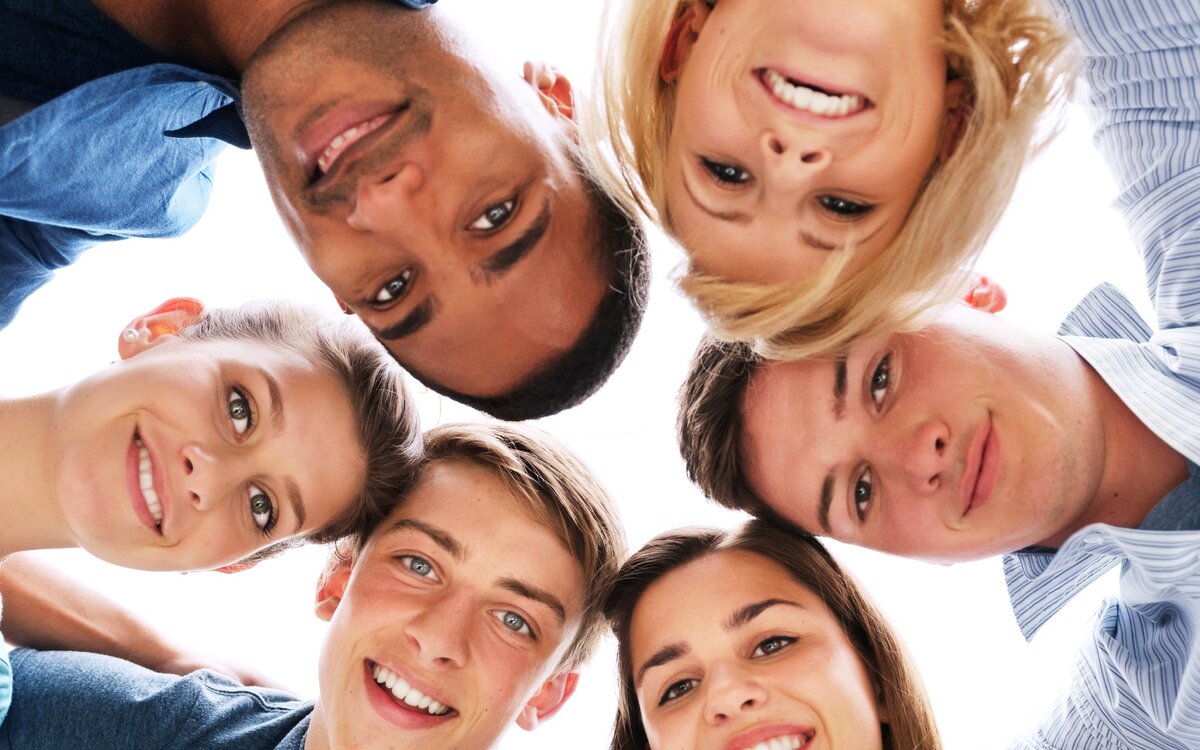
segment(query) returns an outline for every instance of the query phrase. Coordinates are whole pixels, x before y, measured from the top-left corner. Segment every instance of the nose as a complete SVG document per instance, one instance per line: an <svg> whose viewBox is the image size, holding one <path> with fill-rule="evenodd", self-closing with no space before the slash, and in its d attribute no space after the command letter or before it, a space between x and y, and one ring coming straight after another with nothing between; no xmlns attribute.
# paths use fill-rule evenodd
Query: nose
<svg viewBox="0 0 1200 750"><path fill-rule="evenodd" d="M228 467L222 467L215 453L197 443L191 443L184 446L181 452L184 476L184 487L187 497L195 508L202 511L212 507L228 488Z"/></svg>
<svg viewBox="0 0 1200 750"><path fill-rule="evenodd" d="M767 704L768 694L764 687L748 673L736 667L719 667L710 670L705 679L706 685L706 693L704 710L705 720L710 726L719 726L726 722L744 716L749 712L762 708Z"/></svg>
<svg viewBox="0 0 1200 750"><path fill-rule="evenodd" d="M949 437L949 427L940 419L927 419L914 426L910 431L907 437L898 443L892 457L893 470L908 481L916 492L934 492L941 486L943 473L949 467L950 459L948 447Z"/></svg>
<svg viewBox="0 0 1200 750"><path fill-rule="evenodd" d="M791 135L769 130L762 133L760 144L764 159L770 172L780 177L794 182L821 173L832 161L832 153L829 148L816 142L816 136Z"/></svg>
<svg viewBox="0 0 1200 750"><path fill-rule="evenodd" d="M426 666L441 669L461 668L467 664L470 632L473 624L473 609L465 597L447 593L436 596L423 611L411 618L407 625L407 635L417 654L419 660Z"/></svg>
<svg viewBox="0 0 1200 750"><path fill-rule="evenodd" d="M396 173L379 178L363 177L356 187L355 204L346 222L353 228L362 231L379 233L407 224L415 210L421 210L413 203L424 193L425 177L423 169L417 163L405 162Z"/></svg>

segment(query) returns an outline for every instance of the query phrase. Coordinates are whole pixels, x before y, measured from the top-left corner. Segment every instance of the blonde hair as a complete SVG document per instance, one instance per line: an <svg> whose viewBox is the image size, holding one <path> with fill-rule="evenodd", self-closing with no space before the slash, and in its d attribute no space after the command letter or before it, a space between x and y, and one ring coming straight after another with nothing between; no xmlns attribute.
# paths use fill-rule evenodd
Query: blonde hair
<svg viewBox="0 0 1200 750"><path fill-rule="evenodd" d="M706 318L714 334L723 340L751 342L760 354L781 360L829 354L868 330L895 331L918 326L930 309L955 297L965 286L967 266L978 255L1009 201L1022 166L1057 133L1057 127L1038 127L1069 91L1071 65L1062 53L1068 41L1057 25L1033 0L945 0L945 45L948 77L966 83L966 116L953 153L932 165L898 235L873 259L848 278L838 278L849 257L847 249L837 252L814 277L795 283L767 284L733 281L691 267L679 285ZM610 4L601 49L600 97L604 99L603 123L616 163L607 165L606 178L620 184L644 213L672 233L667 211L663 167L675 113L675 86L661 79L659 61L668 29L689 5L703 0L626 0L620 13Z"/></svg>

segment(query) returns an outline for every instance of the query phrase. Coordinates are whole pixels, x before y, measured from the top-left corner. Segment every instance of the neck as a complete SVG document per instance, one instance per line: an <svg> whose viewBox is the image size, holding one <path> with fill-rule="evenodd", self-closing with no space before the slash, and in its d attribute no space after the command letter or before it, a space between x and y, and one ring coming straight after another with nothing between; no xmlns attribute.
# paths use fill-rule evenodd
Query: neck
<svg viewBox="0 0 1200 750"><path fill-rule="evenodd" d="M31 398L0 401L0 488L0 558L12 553L24 550L75 546L54 492L53 408L56 393Z"/></svg>
<svg viewBox="0 0 1200 750"><path fill-rule="evenodd" d="M1163 440L1139 419L1089 366L1093 389L1100 404L1104 445L1104 467L1100 483L1092 500L1078 521L1057 540L1058 546L1077 529L1092 523L1103 523L1118 527L1137 528L1163 497L1188 477L1187 460Z"/></svg>
<svg viewBox="0 0 1200 750"><path fill-rule="evenodd" d="M252 3L241 0L92 0L98 9L144 44L171 59L194 68L231 77L239 77L248 60L269 37L298 14L328 0L256 0Z"/></svg>
<svg viewBox="0 0 1200 750"><path fill-rule="evenodd" d="M329 750L330 744L328 736L328 730L324 715L323 704L319 696L313 708L308 731L305 738L304 750Z"/></svg>

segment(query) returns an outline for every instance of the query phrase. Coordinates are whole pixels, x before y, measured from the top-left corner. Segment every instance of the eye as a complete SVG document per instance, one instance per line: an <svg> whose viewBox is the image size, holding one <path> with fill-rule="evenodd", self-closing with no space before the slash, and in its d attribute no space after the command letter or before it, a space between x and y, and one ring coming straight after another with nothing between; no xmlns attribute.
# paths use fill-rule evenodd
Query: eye
<svg viewBox="0 0 1200 750"><path fill-rule="evenodd" d="M778 635L772 636L764 640L757 645L752 655L757 657L768 656L783 650L788 646L795 642L796 638Z"/></svg>
<svg viewBox="0 0 1200 750"><path fill-rule="evenodd" d="M688 679L680 680L668 686L660 698L658 705L663 705L671 701L676 700L691 692L695 687L698 681L690 678Z"/></svg>
<svg viewBox="0 0 1200 750"><path fill-rule="evenodd" d="M415 555L402 555L397 557L397 560L412 573L418 576L435 582L440 580L431 562L425 558Z"/></svg>
<svg viewBox="0 0 1200 750"><path fill-rule="evenodd" d="M874 205L857 202L836 196L824 195L817 199L822 208L836 219L843 220L852 220L863 216L874 210Z"/></svg>
<svg viewBox="0 0 1200 750"><path fill-rule="evenodd" d="M371 302L376 305L385 305L393 302L403 297L407 291L413 273L412 269L407 269L396 277L386 283L380 288Z"/></svg>
<svg viewBox="0 0 1200 750"><path fill-rule="evenodd" d="M514 198L489 207L473 222L469 225L469 229L478 231L489 232L499 229L509 221L513 215L516 203Z"/></svg>
<svg viewBox="0 0 1200 750"><path fill-rule="evenodd" d="M857 515L860 522L864 521L866 516L870 509L870 505L874 495L873 486L873 476L870 469L866 469L859 477L855 483L853 488L854 500Z"/></svg>
<svg viewBox="0 0 1200 750"><path fill-rule="evenodd" d="M890 388L891 370L891 354L888 354L880 360L876 368L872 374L870 382L870 395L877 409L882 407L885 398Z"/></svg>
<svg viewBox="0 0 1200 750"><path fill-rule="evenodd" d="M711 160L701 157L700 162L704 169L719 183L726 185L743 185L751 179L750 174L745 170L737 166Z"/></svg>
<svg viewBox="0 0 1200 750"><path fill-rule="evenodd" d="M277 517L276 510L269 496L261 489L253 484L249 484L249 508L253 521L264 536L269 535L276 523Z"/></svg>
<svg viewBox="0 0 1200 750"><path fill-rule="evenodd" d="M525 618L515 612L502 610L492 613L501 623L504 627L513 632L524 636L533 640L537 639Z"/></svg>
<svg viewBox="0 0 1200 750"><path fill-rule="evenodd" d="M253 410L249 398L239 387L232 387L229 392L227 403L228 413L236 435L241 437L253 428L255 421Z"/></svg>

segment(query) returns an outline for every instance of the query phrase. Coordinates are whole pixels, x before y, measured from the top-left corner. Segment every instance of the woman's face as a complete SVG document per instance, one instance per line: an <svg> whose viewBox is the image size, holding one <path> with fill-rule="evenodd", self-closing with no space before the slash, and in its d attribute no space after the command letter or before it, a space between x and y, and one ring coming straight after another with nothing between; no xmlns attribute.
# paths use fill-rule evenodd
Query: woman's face
<svg viewBox="0 0 1200 750"><path fill-rule="evenodd" d="M941 0L719 0L711 11L697 3L677 28L679 44L668 41L663 70L669 79L673 59L678 60L676 112L665 164L666 203L674 231L701 270L731 279L768 283L800 280L814 273L836 249L855 244L845 274L873 257L896 236L935 157L960 84L947 85L945 56L939 45L944 28Z"/></svg>
<svg viewBox="0 0 1200 750"><path fill-rule="evenodd" d="M348 396L334 375L296 352L254 341L232 340L193 342L166 335L144 350L65 390L59 397L53 433L54 489L65 521L78 545L107 561L124 566L154 570L206 569L234 562L267 545L321 528L347 507L360 492L365 465Z"/></svg>
<svg viewBox="0 0 1200 750"><path fill-rule="evenodd" d="M859 657L831 612L809 588L795 581L782 566L757 554L738 551L714 553L669 573L649 587L636 606L631 625L631 661L641 715L652 750L756 750L784 748L864 750L881 747L880 717L875 691Z"/></svg>

